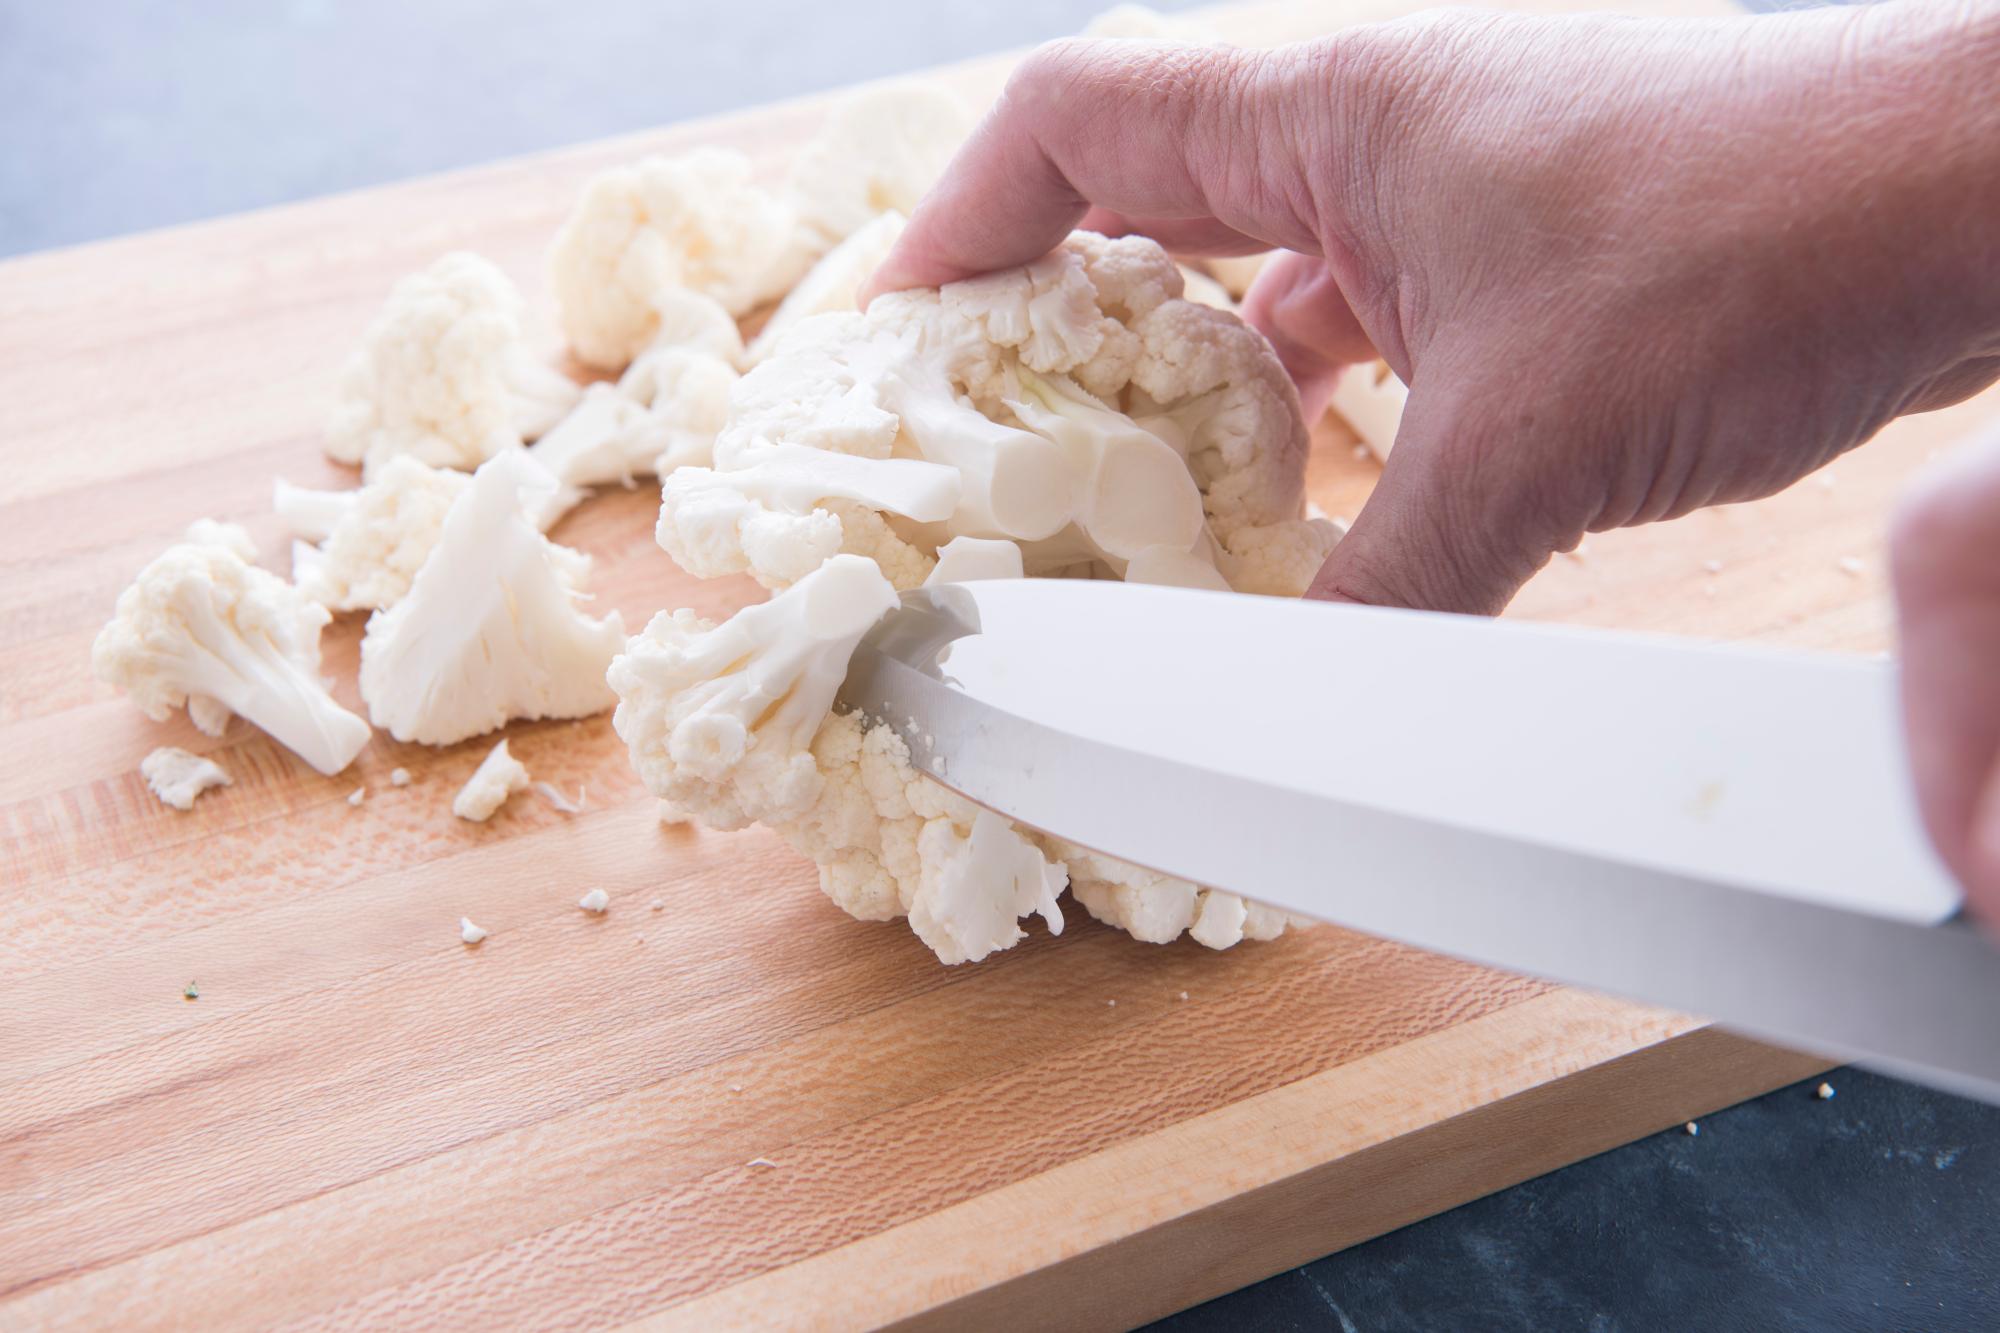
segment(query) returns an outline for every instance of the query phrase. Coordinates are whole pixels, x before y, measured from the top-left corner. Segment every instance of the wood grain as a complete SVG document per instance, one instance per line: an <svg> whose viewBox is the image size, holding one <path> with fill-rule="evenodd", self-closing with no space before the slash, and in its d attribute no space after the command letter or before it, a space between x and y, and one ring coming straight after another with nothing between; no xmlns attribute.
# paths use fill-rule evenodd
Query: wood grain
<svg viewBox="0 0 2000 1333"><path fill-rule="evenodd" d="M270 479L349 484L317 451L317 425L344 354L394 278L454 246L488 253L541 303L540 251L586 175L642 151L733 142L775 174L823 105L808 101L424 181L0 264L0 749L0 1327L863 1326L874 1323L1095 1327L1135 1322L1810 1072L1818 1063L1701 1028L1698 1022L1458 964L1330 928L1226 952L1142 945L1083 920L976 967L942 969L902 926L853 923L819 897L810 870L769 836L660 828L605 719L508 729L535 775L588 797L578 816L523 796L483 827L450 818L449 799L491 740L433 751L376 738L349 774L326 780L241 723L217 743L180 721L156 726L88 677L87 647L122 584L193 517L244 521L277 568L285 539L268 511ZM1599 540L1531 585L1516 614L1860 651L1887 646L1878 543L1887 504L1910 471L1995 407L1991 399L1902 424L1835 469L1836 483ZM664 605L722 614L756 595L747 583L689 581L651 542L653 496L640 490L597 497L556 533L596 557L595 591L635 626ZM146 793L137 760L166 742L216 755L236 780L183 815ZM1396 11L1386 2L1270 4L1217 14L1241 41L1274 41ZM1330 513L1354 513L1375 477L1336 426L1317 431L1310 489ZM351 704L358 623L329 630L326 661ZM1008 63L993 59L941 74L968 97L992 94ZM601 919L573 906L594 885L613 898ZM457 940L461 914L492 932L476 949Z"/></svg>

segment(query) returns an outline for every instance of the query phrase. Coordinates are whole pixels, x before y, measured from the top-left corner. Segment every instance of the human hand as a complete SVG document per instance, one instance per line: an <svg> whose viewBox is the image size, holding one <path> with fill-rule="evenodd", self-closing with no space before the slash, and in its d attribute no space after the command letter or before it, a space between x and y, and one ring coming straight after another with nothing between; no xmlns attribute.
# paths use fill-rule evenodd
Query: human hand
<svg viewBox="0 0 2000 1333"><path fill-rule="evenodd" d="M1397 444L1374 494L1316 581L1314 594L1374 603L1493 613L1552 555L1593 532L1770 494L1866 439L1895 414L1954 402L2000 375L2000 255L1989 234L2000 207L2000 103L1989 94L2000 67L2000 8L1893 5L1704 22L1431 14L1268 52L1124 42L1060 42L1033 55L912 221L872 290L944 282L1037 258L1074 226L1148 233L1183 254L1281 249L1246 299L1244 314L1270 337L1316 415L1338 366L1380 353L1412 389Z"/></svg>

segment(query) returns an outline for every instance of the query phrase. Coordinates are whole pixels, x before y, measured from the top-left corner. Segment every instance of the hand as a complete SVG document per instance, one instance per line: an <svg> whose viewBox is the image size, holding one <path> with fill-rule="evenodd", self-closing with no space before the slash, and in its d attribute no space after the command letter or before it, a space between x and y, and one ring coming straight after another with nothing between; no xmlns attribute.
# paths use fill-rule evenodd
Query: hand
<svg viewBox="0 0 2000 1333"><path fill-rule="evenodd" d="M1247 298L1244 315L1269 335L1316 416L1339 365L1380 353L1412 388L1398 443L1374 494L1317 579L1316 596L1493 613L1552 555L1592 532L1769 494L1865 440L1896 414L1955 402L2000 374L2000 255L1989 230L2000 209L2000 6L1895 5L1700 22L1432 14L1269 52L1122 42L1060 42L1033 55L911 223L872 290L947 281L1037 258L1074 226L1149 233L1184 254L1281 249Z"/></svg>
<svg viewBox="0 0 2000 1333"><path fill-rule="evenodd" d="M1966 891L1968 902L1990 922L2000 926L2000 431L1947 459L1928 472L1901 508L1891 543L1892 577L1898 606L1903 699L1910 759L1922 812L1933 842Z"/></svg>

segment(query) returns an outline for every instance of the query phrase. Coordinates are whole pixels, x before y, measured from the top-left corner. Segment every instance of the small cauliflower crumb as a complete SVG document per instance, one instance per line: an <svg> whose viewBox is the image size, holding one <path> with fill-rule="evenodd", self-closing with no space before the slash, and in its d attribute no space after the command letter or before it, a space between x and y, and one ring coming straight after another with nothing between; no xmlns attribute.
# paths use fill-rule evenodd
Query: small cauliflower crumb
<svg viewBox="0 0 2000 1333"><path fill-rule="evenodd" d="M603 914L608 910L609 896L603 888L594 888L582 896L578 901L578 905L581 909L594 914Z"/></svg>
<svg viewBox="0 0 2000 1333"><path fill-rule="evenodd" d="M1688 1121L1684 1126L1684 1131L1689 1137L1698 1136L1700 1131L1697 1123L1693 1121Z"/></svg>
<svg viewBox="0 0 2000 1333"><path fill-rule="evenodd" d="M1118 1002L1114 999L1108 999L1106 1003L1108 1007L1115 1007Z"/></svg>
<svg viewBox="0 0 2000 1333"><path fill-rule="evenodd" d="M741 1093L744 1087L740 1084L730 1084L727 1089L732 1093Z"/></svg>
<svg viewBox="0 0 2000 1333"><path fill-rule="evenodd" d="M1817 1088L1814 1096L1821 1100L1830 1100L1836 1095L1836 1091L1829 1082L1821 1082Z"/></svg>
<svg viewBox="0 0 2000 1333"><path fill-rule="evenodd" d="M1830 491L1836 487L1836 476L1830 471L1824 471L1817 476L1816 480L1821 489Z"/></svg>
<svg viewBox="0 0 2000 1333"><path fill-rule="evenodd" d="M488 937L488 931L472 922L467 917L461 917L460 924L460 936L463 942L468 945L476 945Z"/></svg>
<svg viewBox="0 0 2000 1333"><path fill-rule="evenodd" d="M366 798L367 790L365 786L357 788L347 796L346 801L352 807L359 807Z"/></svg>
<svg viewBox="0 0 2000 1333"><path fill-rule="evenodd" d="M511 756L507 740L502 740L491 750L453 800L453 813L459 818L480 823L489 819L512 794L526 789L531 783L526 766Z"/></svg>
<svg viewBox="0 0 2000 1333"><path fill-rule="evenodd" d="M232 780L220 766L210 760L176 747L160 747L145 756L140 763L140 772L149 787L162 803L184 811L191 809L194 800L204 791L213 787L230 785Z"/></svg>
<svg viewBox="0 0 2000 1333"><path fill-rule="evenodd" d="M775 1169L779 1164L767 1158L760 1157L750 1160L747 1166L752 1168Z"/></svg>
<svg viewBox="0 0 2000 1333"><path fill-rule="evenodd" d="M398 766L392 770L389 776L389 780L392 786L399 787L404 787L409 785L412 779L407 769Z"/></svg>
<svg viewBox="0 0 2000 1333"><path fill-rule="evenodd" d="M664 910L665 904L662 899L656 898L650 904L650 910L654 912L659 912Z"/></svg>
<svg viewBox="0 0 2000 1333"><path fill-rule="evenodd" d="M1189 998L1189 993L1184 990L1178 993L1178 999L1182 1001L1187 1001Z"/></svg>
<svg viewBox="0 0 2000 1333"><path fill-rule="evenodd" d="M1852 577L1860 577L1865 571L1865 564L1858 556L1842 556L1837 562L1837 566L1841 572Z"/></svg>
<svg viewBox="0 0 2000 1333"><path fill-rule="evenodd" d="M200 992L196 982L190 981L184 987L182 993L184 1000L189 1001L199 1000Z"/></svg>
<svg viewBox="0 0 2000 1333"><path fill-rule="evenodd" d="M578 797L572 800L552 784L545 781L537 781L532 784L532 789L555 809L564 814L582 813L585 790L579 786Z"/></svg>
<svg viewBox="0 0 2000 1333"><path fill-rule="evenodd" d="M1366 443L1354 445L1351 452L1354 459L1358 461L1366 461L1371 455L1371 451Z"/></svg>
<svg viewBox="0 0 2000 1333"><path fill-rule="evenodd" d="M1703 562L1702 568L1709 574L1717 574L1721 573L1724 567L1723 562L1718 559L1710 559Z"/></svg>

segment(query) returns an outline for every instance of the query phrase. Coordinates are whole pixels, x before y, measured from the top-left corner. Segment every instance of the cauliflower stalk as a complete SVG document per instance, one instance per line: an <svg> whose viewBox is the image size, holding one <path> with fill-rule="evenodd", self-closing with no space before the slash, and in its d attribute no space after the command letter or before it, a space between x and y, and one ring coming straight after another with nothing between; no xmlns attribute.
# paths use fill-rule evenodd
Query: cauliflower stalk
<svg viewBox="0 0 2000 1333"><path fill-rule="evenodd" d="M1182 275L1153 241L1076 233L1059 251L1022 269L880 298L866 312L807 319L739 383L708 468L683 468L665 481L659 541L689 571L705 577L741 571L781 588L838 550L870 555L900 588L922 583L940 546L958 535L1019 542L1029 576L1076 572L1123 578L1136 559L1143 578L1291 595L1302 593L1338 534L1331 525L1303 517L1303 464L1307 443L1293 388L1266 342L1232 315L1182 299ZM802 469L782 487L767 463L783 448L843 456L842 479L880 479L883 484L816 490ZM935 514L944 479L922 490L923 507L888 482L895 463L921 463L957 477L958 499L948 516Z"/></svg>
<svg viewBox="0 0 2000 1333"><path fill-rule="evenodd" d="M470 470L486 459L537 437L573 407L581 391L573 381L536 358L526 303L500 269L476 254L451 253L397 283L348 367L327 432L326 451L337 460L360 464L371 477L392 457L406 454L432 465Z"/></svg>
<svg viewBox="0 0 2000 1333"><path fill-rule="evenodd" d="M370 618L361 648L360 688L373 720L399 740L444 745L496 729L512 718L570 718L600 712L613 702L603 672L625 638L617 612L596 620L577 610L578 589L589 571L589 557L546 540L527 516L557 491L554 481L523 452L499 455L481 467L445 516L436 545L399 601Z"/></svg>
<svg viewBox="0 0 2000 1333"><path fill-rule="evenodd" d="M247 563L248 538L239 527L199 523L189 540L171 547L151 562L119 597L113 617L93 642L92 663L96 676L124 691L150 719L163 722L173 709L185 705L198 730L219 737L231 715L243 716L327 776L345 769L369 738L369 725L334 701L319 676L320 634L331 615L278 576Z"/></svg>

